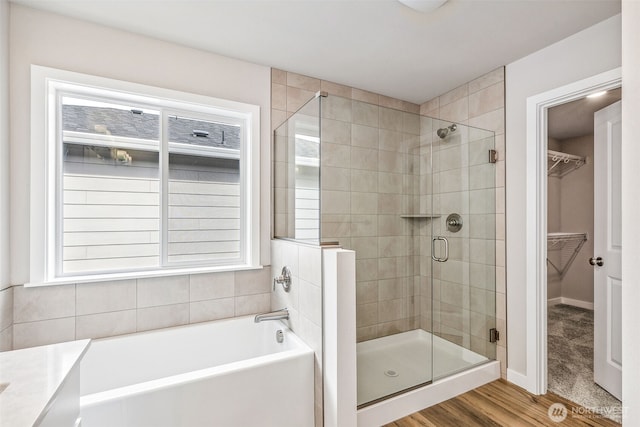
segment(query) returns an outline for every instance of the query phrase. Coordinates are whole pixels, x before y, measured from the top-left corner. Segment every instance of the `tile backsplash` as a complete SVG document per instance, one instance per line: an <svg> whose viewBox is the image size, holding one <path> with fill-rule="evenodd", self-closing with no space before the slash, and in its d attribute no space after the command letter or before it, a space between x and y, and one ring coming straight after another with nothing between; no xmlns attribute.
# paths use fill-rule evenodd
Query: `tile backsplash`
<svg viewBox="0 0 640 427"><path fill-rule="evenodd" d="M271 310L271 270L269 266L259 270L200 274L103 282L96 283L28 288L17 286L0 292L1 317L0 322L0 350L16 349L86 338L99 338L187 324L253 314Z"/></svg>

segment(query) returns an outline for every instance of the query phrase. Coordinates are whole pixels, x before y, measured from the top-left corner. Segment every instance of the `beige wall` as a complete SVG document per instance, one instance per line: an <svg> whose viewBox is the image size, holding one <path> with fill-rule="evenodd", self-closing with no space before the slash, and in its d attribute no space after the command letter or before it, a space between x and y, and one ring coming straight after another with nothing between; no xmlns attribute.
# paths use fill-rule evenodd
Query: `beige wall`
<svg viewBox="0 0 640 427"><path fill-rule="evenodd" d="M506 377L506 297L505 274L505 124L505 80L504 67L499 68L421 105L421 114L447 121L456 122L495 132L495 148L499 154L495 170L495 248L496 252L495 259L495 301L496 327L500 333L496 357L501 363L501 375ZM486 343L486 327L478 327L477 317L482 316L486 309L485 305L481 303L482 308L473 308L470 303L469 308L474 318L471 339L471 349L484 354ZM478 290L470 285L468 291L473 299L477 300ZM481 252L470 250L470 256ZM476 259L475 265L481 266ZM483 317L486 322L491 320Z"/></svg>
<svg viewBox="0 0 640 427"><path fill-rule="evenodd" d="M259 105L261 109L261 175L261 262L269 264L270 200L269 177L270 69L265 67L73 19L12 4L10 8L11 159L11 284L18 285L29 281L29 203L30 159L30 65L34 64ZM0 293L1 327L13 322L13 334L2 331L0 344L12 341L14 349L79 338L94 338L267 311L270 307L270 268L252 271L177 276L153 279L127 280L118 282L31 288L16 286L11 290ZM10 307L14 314L11 320L6 307Z"/></svg>
<svg viewBox="0 0 640 427"><path fill-rule="evenodd" d="M593 242L594 230L594 183L593 152L594 146L593 135L586 135L581 137L572 138L561 141L561 151L572 154L587 157L587 163L578 169L566 175L560 179L561 192L560 211L560 229L556 231L577 232L588 232L588 238L563 278L561 284L561 297L572 299L589 303L593 303L593 267L588 264L588 260L594 252ZM564 263L571 254L565 254Z"/></svg>

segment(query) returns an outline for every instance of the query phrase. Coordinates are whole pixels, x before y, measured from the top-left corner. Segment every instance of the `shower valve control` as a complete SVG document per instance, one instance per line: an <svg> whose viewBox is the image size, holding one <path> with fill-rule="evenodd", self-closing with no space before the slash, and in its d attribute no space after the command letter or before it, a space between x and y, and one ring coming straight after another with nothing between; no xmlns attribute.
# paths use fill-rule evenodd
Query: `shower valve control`
<svg viewBox="0 0 640 427"><path fill-rule="evenodd" d="M604 264L602 257L593 257L589 259L589 261L590 265L595 266L595 265L599 266L603 266Z"/></svg>
<svg viewBox="0 0 640 427"><path fill-rule="evenodd" d="M273 290L275 291L275 287L276 283L282 285L285 292L289 293L291 286L291 273L290 269L286 266L285 265L282 269L281 274L280 276L274 278Z"/></svg>

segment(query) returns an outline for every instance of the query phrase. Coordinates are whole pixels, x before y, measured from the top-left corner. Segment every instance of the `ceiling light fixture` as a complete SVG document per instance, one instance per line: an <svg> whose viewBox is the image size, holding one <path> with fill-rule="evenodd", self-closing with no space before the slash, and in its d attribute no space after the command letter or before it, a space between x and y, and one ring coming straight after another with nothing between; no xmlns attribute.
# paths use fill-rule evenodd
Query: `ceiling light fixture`
<svg viewBox="0 0 640 427"><path fill-rule="evenodd" d="M435 10L444 4L448 0L397 0L406 6L419 12L423 13L427 13L431 12Z"/></svg>
<svg viewBox="0 0 640 427"><path fill-rule="evenodd" d="M604 95L608 92L606 91L602 91L598 92L588 95L587 98L596 98Z"/></svg>

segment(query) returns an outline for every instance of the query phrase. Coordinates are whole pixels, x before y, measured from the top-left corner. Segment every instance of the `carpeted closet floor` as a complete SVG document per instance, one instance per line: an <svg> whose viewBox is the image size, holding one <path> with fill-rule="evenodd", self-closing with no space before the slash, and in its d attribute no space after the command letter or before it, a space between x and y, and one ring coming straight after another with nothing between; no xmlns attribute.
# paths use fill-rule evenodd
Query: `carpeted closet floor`
<svg viewBox="0 0 640 427"><path fill-rule="evenodd" d="M610 417L616 421L621 422L620 409L622 403L599 386L593 380L593 311L561 304L548 307L548 390L568 399L587 408L601 407L615 407L615 415Z"/></svg>

